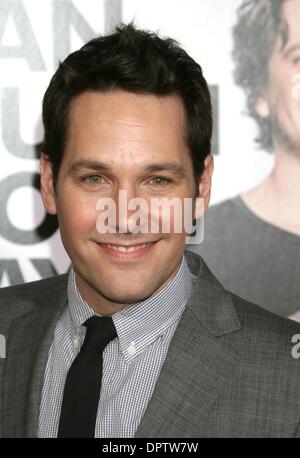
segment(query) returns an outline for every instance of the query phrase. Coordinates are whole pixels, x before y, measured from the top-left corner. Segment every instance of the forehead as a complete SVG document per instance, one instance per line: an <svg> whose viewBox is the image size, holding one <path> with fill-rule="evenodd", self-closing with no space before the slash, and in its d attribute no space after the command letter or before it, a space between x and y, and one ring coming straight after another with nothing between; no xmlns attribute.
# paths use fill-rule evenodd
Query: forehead
<svg viewBox="0 0 300 458"><path fill-rule="evenodd" d="M286 27L287 31L287 41L284 48L296 45L300 45L300 0L285 0L282 5L281 17L283 22Z"/></svg>
<svg viewBox="0 0 300 458"><path fill-rule="evenodd" d="M181 99L175 95L161 97L147 94L135 94L120 90L114 90L105 92L84 92L73 100L69 114L69 122L67 150L71 147L74 154L77 150L96 149L101 147L102 152L119 149L139 152L147 150L158 151L185 148L185 111Z"/></svg>

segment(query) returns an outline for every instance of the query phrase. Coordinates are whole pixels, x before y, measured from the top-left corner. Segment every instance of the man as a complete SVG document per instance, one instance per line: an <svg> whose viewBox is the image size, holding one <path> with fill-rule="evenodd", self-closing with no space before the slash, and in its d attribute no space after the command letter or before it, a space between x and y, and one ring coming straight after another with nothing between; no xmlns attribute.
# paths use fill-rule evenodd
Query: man
<svg viewBox="0 0 300 458"><path fill-rule="evenodd" d="M129 208L115 219L104 218L110 231L102 232L99 217L104 214L102 204L110 198L118 210L120 193L126 191L129 198L138 198L150 204L156 198L183 200L201 198L206 209L209 202L213 161L209 153L212 128L211 106L208 88L199 65L173 41L136 28L131 24L118 27L114 34L91 41L60 64L48 87L43 102L44 142L40 165L42 195L47 212L58 215L62 239L72 262L70 274L2 289L0 301L0 331L7 339L7 358L1 361L0 427L2 437L242 437L300 436L300 371L296 344L300 331L298 324L275 316L231 294L222 287L199 256L185 251L186 230L175 232L175 211L170 213L170 231L164 232L161 228L166 216L162 210L149 216L159 218L160 231L145 231L129 225L132 214ZM194 204L194 217L200 217L199 208Z"/></svg>
<svg viewBox="0 0 300 458"><path fill-rule="evenodd" d="M300 93L299 89L300 73L300 0L252 0L243 3L239 11L238 21L234 29L234 47L235 75L236 81L246 92L249 114L257 122L259 129L258 143L262 149L275 152L275 161L273 170L258 186L238 196L211 207L205 219L205 238L203 244L189 248L201 255L225 287L248 300L256 303L282 316L290 316L300 321L300 216L299 207L300 185Z"/></svg>

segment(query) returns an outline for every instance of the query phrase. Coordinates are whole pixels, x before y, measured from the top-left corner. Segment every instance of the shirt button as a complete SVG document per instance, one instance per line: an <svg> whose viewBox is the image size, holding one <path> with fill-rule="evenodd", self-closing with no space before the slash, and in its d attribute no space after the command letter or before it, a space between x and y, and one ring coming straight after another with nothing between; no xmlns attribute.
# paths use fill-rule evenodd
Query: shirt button
<svg viewBox="0 0 300 458"><path fill-rule="evenodd" d="M73 339L73 344L75 348L78 348L80 345L80 338L77 336L76 335Z"/></svg>
<svg viewBox="0 0 300 458"><path fill-rule="evenodd" d="M137 352L137 351L135 347L135 343L133 341L130 346L127 349L128 354L132 356L133 355Z"/></svg>

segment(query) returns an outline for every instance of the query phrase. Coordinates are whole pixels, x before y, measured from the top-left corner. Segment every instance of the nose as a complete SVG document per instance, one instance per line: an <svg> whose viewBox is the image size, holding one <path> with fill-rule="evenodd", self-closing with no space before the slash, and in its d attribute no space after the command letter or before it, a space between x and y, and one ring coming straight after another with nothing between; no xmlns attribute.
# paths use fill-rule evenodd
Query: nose
<svg viewBox="0 0 300 458"><path fill-rule="evenodd" d="M115 231L120 234L124 234L126 237L135 238L137 233L143 233L147 232L148 224L148 205L147 201L138 191L135 186L124 186L119 188L114 198L116 206L116 216L115 220L116 224Z"/></svg>

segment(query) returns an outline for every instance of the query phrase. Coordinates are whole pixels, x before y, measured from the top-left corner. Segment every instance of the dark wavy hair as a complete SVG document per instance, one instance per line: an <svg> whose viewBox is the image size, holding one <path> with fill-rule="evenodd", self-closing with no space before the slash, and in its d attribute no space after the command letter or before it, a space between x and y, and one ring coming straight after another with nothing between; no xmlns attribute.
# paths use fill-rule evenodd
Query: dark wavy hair
<svg viewBox="0 0 300 458"><path fill-rule="evenodd" d="M211 150L212 120L212 111L211 100L207 83L203 76L201 68L178 44L175 40L168 38L160 38L157 33L138 29L131 23L118 25L112 34L95 38L86 44L79 50L70 54L64 61L59 63L58 69L53 76L43 98L43 110L42 115L44 127L44 138L41 150L49 157L53 168L54 183L56 183L68 135L68 116L70 105L75 97L87 90L100 91L106 91L114 88L142 94L154 94L160 96L175 94L180 96L184 104L186 115L185 131L187 144L192 158L195 179L197 184L203 171L204 161Z"/></svg>
<svg viewBox="0 0 300 458"><path fill-rule="evenodd" d="M282 5L285 0L245 0L238 10L238 19L236 24L233 29L234 46L232 55L235 65L234 77L236 84L242 87L246 93L248 114L257 122L259 132L256 141L260 147L268 151L273 151L273 145L272 124L270 118L263 118L257 115L255 108L256 101L261 96L268 85L269 80L268 65L277 37L281 39L283 48L286 43L288 36L287 25L283 22L282 15Z"/></svg>

